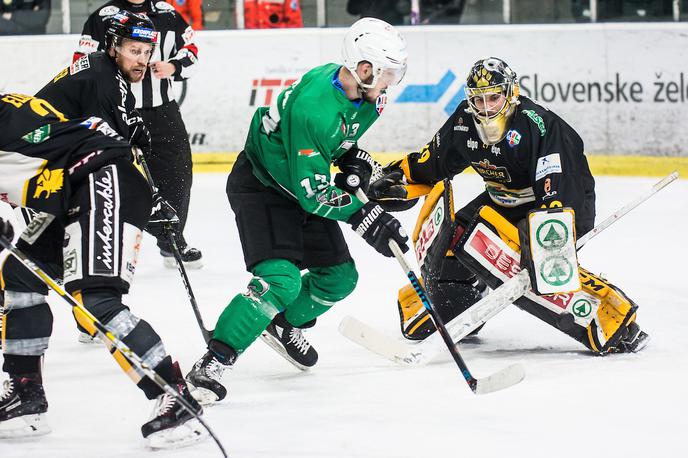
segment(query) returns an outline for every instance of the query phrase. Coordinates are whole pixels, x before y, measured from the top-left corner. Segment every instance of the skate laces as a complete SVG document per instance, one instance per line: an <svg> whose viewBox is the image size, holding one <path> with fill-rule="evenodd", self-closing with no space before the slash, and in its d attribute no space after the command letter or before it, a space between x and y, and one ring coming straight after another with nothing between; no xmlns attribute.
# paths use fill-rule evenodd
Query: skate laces
<svg viewBox="0 0 688 458"><path fill-rule="evenodd" d="M172 407L176 401L175 397L168 394L169 393L164 393L156 399L156 404L153 411L152 419L157 417L162 416L168 412Z"/></svg>
<svg viewBox="0 0 688 458"><path fill-rule="evenodd" d="M3 392L1 396L0 395L0 400L4 401L5 400L11 396L14 390L14 385L13 380L11 377L10 379L6 379L3 383Z"/></svg>
<svg viewBox="0 0 688 458"><path fill-rule="evenodd" d="M289 335L290 338L288 343L294 345L301 353L305 355L310 347L310 343L308 342L300 329L292 327L290 330Z"/></svg>
<svg viewBox="0 0 688 458"><path fill-rule="evenodd" d="M205 368L205 372L208 377L218 382L220 381L227 366L221 363L217 358L213 357Z"/></svg>

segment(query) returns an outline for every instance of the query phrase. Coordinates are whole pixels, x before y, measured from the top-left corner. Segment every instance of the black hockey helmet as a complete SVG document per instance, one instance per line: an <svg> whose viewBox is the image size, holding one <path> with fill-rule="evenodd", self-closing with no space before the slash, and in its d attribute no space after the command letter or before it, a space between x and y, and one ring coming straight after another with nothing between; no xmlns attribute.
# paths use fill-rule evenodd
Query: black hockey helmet
<svg viewBox="0 0 688 458"><path fill-rule="evenodd" d="M495 144L502 140L506 134L508 125L518 103L519 91L519 86L516 73L500 58L490 57L476 62L471 69L467 78L465 91L470 111L474 119L477 129L482 141L486 144ZM490 106L490 98L497 94L504 96L499 106Z"/></svg>
<svg viewBox="0 0 688 458"><path fill-rule="evenodd" d="M151 20L145 16L137 14L125 10L121 10L108 18L105 33L107 49L113 46L120 46L123 39L127 39L140 42L152 44L155 48L158 40L158 34Z"/></svg>

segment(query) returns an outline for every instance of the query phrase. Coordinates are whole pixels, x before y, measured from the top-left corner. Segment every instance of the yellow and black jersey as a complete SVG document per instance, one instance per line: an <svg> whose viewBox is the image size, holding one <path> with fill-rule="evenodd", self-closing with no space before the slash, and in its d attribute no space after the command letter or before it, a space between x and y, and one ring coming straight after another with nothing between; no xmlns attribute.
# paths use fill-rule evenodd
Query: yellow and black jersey
<svg viewBox="0 0 688 458"><path fill-rule="evenodd" d="M96 116L104 120L123 137L128 139L130 135L129 128L129 116L135 105L135 99L131 92L130 83L126 81L113 59L104 52L98 52L82 57L59 73L40 90L36 93L36 97L46 100L69 119L82 118L88 116Z"/></svg>
<svg viewBox="0 0 688 458"><path fill-rule="evenodd" d="M57 215L63 211L68 195L69 184L78 181L94 170L120 157L131 155L128 143L104 121L98 117L82 118L71 120L45 100L22 94L0 94L0 190L0 199L18 206L27 207Z"/></svg>
<svg viewBox="0 0 688 458"><path fill-rule="evenodd" d="M503 207L518 207L565 206L572 207L580 217L594 217L594 180L590 172L584 152L583 142L575 130L557 115L522 95L505 137L495 145L486 145L481 141L465 100L458 107L427 145L419 153L411 153L402 164L408 177L415 183L431 184L452 177L471 166L484 180L487 192L494 203Z"/></svg>

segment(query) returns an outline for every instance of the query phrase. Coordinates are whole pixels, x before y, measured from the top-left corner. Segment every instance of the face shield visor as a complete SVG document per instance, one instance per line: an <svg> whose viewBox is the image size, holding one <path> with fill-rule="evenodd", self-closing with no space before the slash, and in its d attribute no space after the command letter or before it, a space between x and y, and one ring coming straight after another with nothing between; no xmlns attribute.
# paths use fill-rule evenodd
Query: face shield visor
<svg viewBox="0 0 688 458"><path fill-rule="evenodd" d="M501 84L497 85L477 88L466 87L465 91L470 113L473 118L479 135L483 143L490 145L496 144L505 137L512 116L518 103L518 94L517 87L509 84Z"/></svg>

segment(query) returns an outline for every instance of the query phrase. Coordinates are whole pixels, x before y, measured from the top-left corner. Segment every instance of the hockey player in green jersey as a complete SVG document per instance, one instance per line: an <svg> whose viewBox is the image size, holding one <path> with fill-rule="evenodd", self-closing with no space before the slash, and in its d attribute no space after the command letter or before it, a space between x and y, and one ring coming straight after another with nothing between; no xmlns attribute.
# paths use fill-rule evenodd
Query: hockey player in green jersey
<svg viewBox="0 0 688 458"><path fill-rule="evenodd" d="M357 147L358 140L380 115L386 102L385 88L399 83L405 74L407 55L405 40L392 26L378 19L364 18L352 25L345 37L342 51L343 65L331 63L314 68L284 90L271 106L257 109L252 119L244 151L240 153L227 182L227 194L236 218L247 270L253 274L246 292L235 296L220 316L206 352L187 376L196 397L204 404L225 398L226 390L220 382L223 372L259 336L298 367L306 369L317 362L317 354L300 330L312 326L316 318L353 292L358 275L338 222L346 222L375 249L386 256L393 256L387 242L393 238L406 252L408 239L397 220L376 204L362 203L354 195L357 186L366 187L375 163L366 152ZM342 171L331 184L330 169L333 163Z"/></svg>

